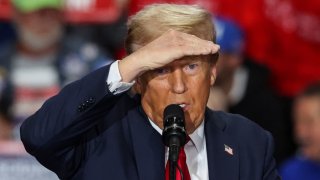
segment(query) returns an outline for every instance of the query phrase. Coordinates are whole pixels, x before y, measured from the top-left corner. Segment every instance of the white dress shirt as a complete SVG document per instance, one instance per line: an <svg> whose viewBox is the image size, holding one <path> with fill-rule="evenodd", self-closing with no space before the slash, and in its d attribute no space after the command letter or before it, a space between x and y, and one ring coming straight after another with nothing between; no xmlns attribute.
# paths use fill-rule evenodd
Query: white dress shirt
<svg viewBox="0 0 320 180"><path fill-rule="evenodd" d="M189 135L191 140L184 146L184 148L186 155L186 159L191 179L192 180L209 180L207 154L205 137L204 128L204 120L200 125L193 133ZM118 61L112 63L107 80L110 92L114 94L118 94L123 92L131 88L134 82L129 83L121 82L122 79L119 70L118 65ZM162 130L149 118L150 123L155 130L161 134L162 134ZM165 162L167 162L168 156L168 148L166 148L165 155Z"/></svg>

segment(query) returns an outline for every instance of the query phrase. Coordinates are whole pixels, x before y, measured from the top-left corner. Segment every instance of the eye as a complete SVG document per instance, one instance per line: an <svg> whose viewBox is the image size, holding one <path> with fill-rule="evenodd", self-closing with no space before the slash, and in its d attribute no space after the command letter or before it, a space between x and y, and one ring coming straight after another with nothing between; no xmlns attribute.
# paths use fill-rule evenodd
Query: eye
<svg viewBox="0 0 320 180"><path fill-rule="evenodd" d="M193 70L197 68L198 66L198 64L194 64L196 63L187 65L187 67L191 70Z"/></svg>
<svg viewBox="0 0 320 180"><path fill-rule="evenodd" d="M163 75L168 73L169 71L169 69L167 68L157 68L159 69L155 69L154 72L158 75Z"/></svg>
<svg viewBox="0 0 320 180"><path fill-rule="evenodd" d="M184 68L186 73L190 74L194 74L198 71L199 67L199 64L197 63L193 63L186 65Z"/></svg>

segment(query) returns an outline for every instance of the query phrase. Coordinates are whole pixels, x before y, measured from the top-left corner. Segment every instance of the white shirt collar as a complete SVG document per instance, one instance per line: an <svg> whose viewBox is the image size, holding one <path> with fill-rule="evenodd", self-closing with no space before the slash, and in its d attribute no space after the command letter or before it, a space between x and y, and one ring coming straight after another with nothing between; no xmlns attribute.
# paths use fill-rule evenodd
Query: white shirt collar
<svg viewBox="0 0 320 180"><path fill-rule="evenodd" d="M204 120L203 120L198 128L191 134L189 136L191 140L186 145L186 146L190 146L194 145L199 153L204 147L205 138L204 131ZM148 118L150 123L155 130L160 134L162 135L162 129L157 126L150 118Z"/></svg>

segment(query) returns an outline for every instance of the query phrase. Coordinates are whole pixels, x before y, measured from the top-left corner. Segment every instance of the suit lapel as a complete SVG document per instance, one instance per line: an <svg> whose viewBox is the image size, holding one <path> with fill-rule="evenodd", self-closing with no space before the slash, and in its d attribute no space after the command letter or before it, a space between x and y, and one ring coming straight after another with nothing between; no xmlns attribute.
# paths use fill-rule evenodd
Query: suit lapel
<svg viewBox="0 0 320 180"><path fill-rule="evenodd" d="M237 143L228 135L225 131L227 125L225 120L218 117L214 115L210 109L206 111L205 125L205 129L207 152L208 159L209 177L210 180L235 180L239 179L239 155Z"/></svg>
<svg viewBox="0 0 320 180"><path fill-rule="evenodd" d="M128 121L133 144L133 147L136 164L139 177L140 180L163 180L165 171L165 156L164 158L165 152L165 148L162 142L162 136L152 127L143 111L141 107L137 108L139 109L134 110L132 114L130 115Z"/></svg>

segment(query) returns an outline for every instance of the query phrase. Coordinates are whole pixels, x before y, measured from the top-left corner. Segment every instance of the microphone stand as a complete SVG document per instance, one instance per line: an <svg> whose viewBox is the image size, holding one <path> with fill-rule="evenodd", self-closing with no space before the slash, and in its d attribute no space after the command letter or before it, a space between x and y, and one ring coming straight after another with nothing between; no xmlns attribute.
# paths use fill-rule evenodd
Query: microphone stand
<svg viewBox="0 0 320 180"><path fill-rule="evenodd" d="M171 140L172 143L171 146L169 146L169 178L171 180L176 180L176 168L179 155L180 145L180 141L178 137L173 136L170 140Z"/></svg>
<svg viewBox="0 0 320 180"><path fill-rule="evenodd" d="M170 179L171 180L176 180L176 169L175 171L177 163L173 161L169 161L169 167L170 177L169 175Z"/></svg>

